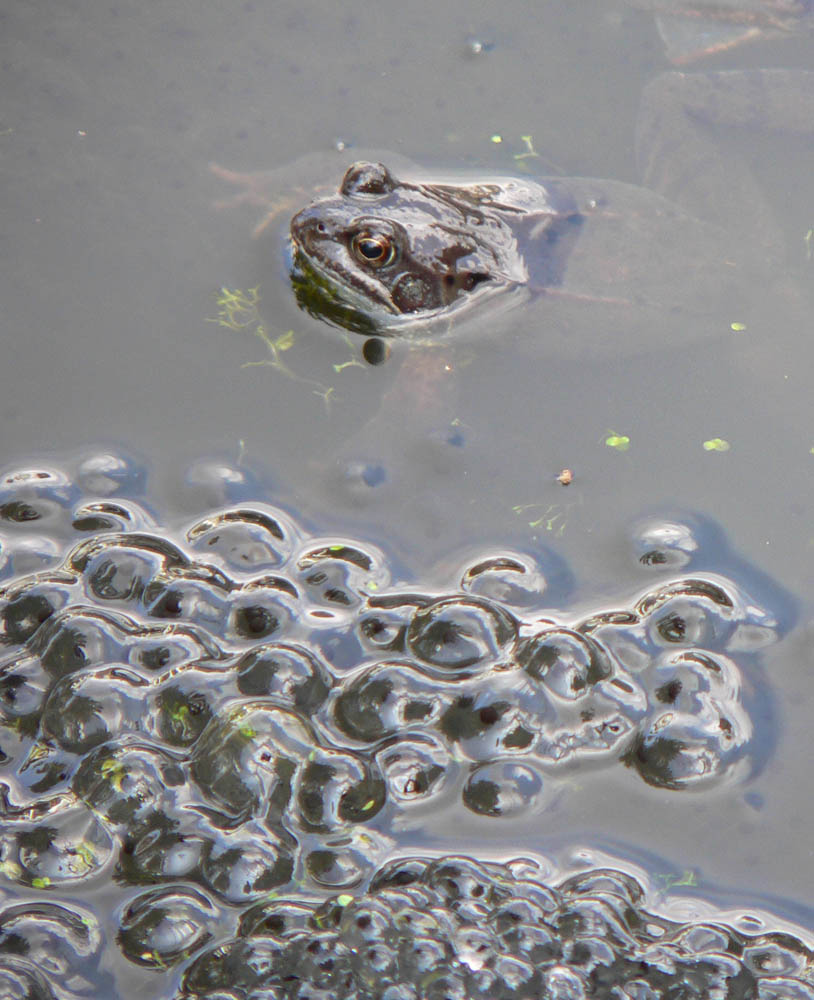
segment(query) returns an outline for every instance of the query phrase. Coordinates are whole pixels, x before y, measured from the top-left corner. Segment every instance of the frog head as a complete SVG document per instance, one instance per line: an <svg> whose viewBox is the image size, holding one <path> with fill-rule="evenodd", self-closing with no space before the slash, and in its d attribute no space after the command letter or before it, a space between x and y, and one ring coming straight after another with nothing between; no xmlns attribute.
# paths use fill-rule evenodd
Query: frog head
<svg viewBox="0 0 814 1000"><path fill-rule="evenodd" d="M512 224L524 210L500 204L501 186L497 183L460 186L400 181L382 163L356 162L346 172L336 195L316 201L295 215L291 223L292 277L301 305L340 325L365 331L398 325L398 319L430 319L487 294L524 283L528 276Z"/></svg>

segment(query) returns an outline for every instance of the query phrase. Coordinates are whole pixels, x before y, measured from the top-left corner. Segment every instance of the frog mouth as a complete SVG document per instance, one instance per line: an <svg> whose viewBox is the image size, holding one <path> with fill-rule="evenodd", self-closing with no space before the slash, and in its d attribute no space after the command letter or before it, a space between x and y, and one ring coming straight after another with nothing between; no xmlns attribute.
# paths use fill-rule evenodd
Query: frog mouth
<svg viewBox="0 0 814 1000"><path fill-rule="evenodd" d="M292 240L289 252L289 274L292 287L299 307L316 318L324 320L332 325L366 335L375 334L382 326L370 313L370 302L335 279L329 271L320 267Z"/></svg>

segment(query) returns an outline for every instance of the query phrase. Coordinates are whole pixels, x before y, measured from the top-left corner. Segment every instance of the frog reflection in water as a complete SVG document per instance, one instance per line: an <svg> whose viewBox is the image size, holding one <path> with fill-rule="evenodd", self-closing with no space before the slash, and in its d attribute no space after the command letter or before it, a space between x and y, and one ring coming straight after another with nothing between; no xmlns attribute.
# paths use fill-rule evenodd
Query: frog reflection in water
<svg viewBox="0 0 814 1000"><path fill-rule="evenodd" d="M762 192L747 168L719 149L709 131L715 125L768 128L806 135L814 134L814 74L802 71L765 70L662 75L646 88L638 123L637 152L645 187L583 178L500 179L457 185L398 177L383 163L358 162L347 170L337 193L303 208L291 221L294 261L292 277L301 304L314 313L353 330L411 335L480 311L473 307L508 291L516 301L539 295L546 298L546 336L560 348L581 328L573 354L585 356L643 348L669 317L671 334L690 340L713 331L733 304L742 315L756 292L784 282L782 239ZM589 329L600 330L602 340L585 341ZM594 311L601 325L593 327L585 309Z"/></svg>

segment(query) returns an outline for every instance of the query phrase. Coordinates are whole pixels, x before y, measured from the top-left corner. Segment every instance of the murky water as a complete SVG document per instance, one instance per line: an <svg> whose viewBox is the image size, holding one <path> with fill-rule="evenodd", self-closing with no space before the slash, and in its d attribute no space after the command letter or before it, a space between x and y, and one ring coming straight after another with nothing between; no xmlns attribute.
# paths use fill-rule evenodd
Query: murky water
<svg viewBox="0 0 814 1000"><path fill-rule="evenodd" d="M192 525L236 502L279 505L300 525L298 538L333 538L379 554L386 593L405 585L418 595L459 594L466 568L506 552L549 580L549 599L533 606L572 630L596 613L637 609L653 586L641 561L655 525L683 526L699 543L691 572L727 582L750 627L772 618L771 642L713 650L737 665L736 758L750 761L748 772L695 791L642 780L636 768L579 766L556 793L534 792L536 771L522 755L501 777L508 803L535 798L507 823L489 814L487 788L466 797L466 783L398 835L401 850L472 853L505 859L525 853L560 854L573 844L614 857L638 877L693 872L694 894L724 907L764 908L810 928L809 690L811 433L809 416L810 320L800 297L773 295L747 316L746 329L687 341L671 322L653 331L654 350L608 349L606 331L589 329L584 352L554 343L544 314L520 314L421 355L401 348L380 368L360 363L360 345L296 310L270 230L256 242L249 237L262 209L212 207L233 193L207 170L211 161L239 170L282 168L304 154L323 151L337 182L346 161L335 145L393 150L427 166L574 174L637 182L632 148L639 93L667 64L650 17L623 4L585 1L497 12L491 4L381 4L363 16L352 4L282 3L220 10L178 1L155 12L128 2L89 12L79 4L7 3L0 13L0 147L3 368L0 374L0 459L4 469L62 469L67 485L58 499L72 520L103 515L79 509L102 498L137 504L141 512L104 530L148 530L179 546ZM786 237L788 282L805 291L813 280L804 237L814 223L814 151L810 142L733 136L733 155L754 160ZM56 500L44 523L4 514L2 540L6 580L58 565L79 536L55 527ZM811 65L811 37L762 44L717 60L715 66ZM232 591L205 629L228 623L230 643L266 618ZM119 899L106 873L82 897L104 925ZM115 970L119 990L133 972L106 924L102 968ZM101 448L141 456L120 475L81 462ZM47 889L11 878L4 903L51 901ZM224 312L223 291L257 287L258 311ZM444 753L444 728L419 733L423 753ZM154 996L172 995L174 979L146 978ZM674 582L690 572L676 562L659 571ZM220 910L211 920L223 936L235 932ZM555 479L565 466L575 471L569 487ZM152 603L134 613L140 623L154 612ZM730 450L703 446L720 437ZM505 587L484 597L506 601Z"/></svg>

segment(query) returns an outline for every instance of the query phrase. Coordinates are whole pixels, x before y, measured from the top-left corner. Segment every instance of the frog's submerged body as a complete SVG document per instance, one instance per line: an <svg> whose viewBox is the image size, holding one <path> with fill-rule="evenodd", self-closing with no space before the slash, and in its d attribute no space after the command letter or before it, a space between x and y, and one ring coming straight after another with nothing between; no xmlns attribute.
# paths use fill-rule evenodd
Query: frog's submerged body
<svg viewBox="0 0 814 1000"><path fill-rule="evenodd" d="M648 86L639 120L638 153L645 186L578 178L488 179L473 183L445 183L391 170L383 163L357 162L348 169L336 193L317 200L295 215L291 223L294 281L301 304L314 313L346 327L366 332L419 334L481 312L481 304L506 292L513 303L532 297L545 299L543 337L558 347L575 347L578 354L615 352L659 342L660 329L684 341L727 329L728 321L748 314L755 294L763 298L781 272L782 244L759 187L744 166L724 157L712 135L717 124L814 133L814 73L764 70L749 73L665 74Z"/></svg>
<svg viewBox="0 0 814 1000"><path fill-rule="evenodd" d="M654 318L679 311L699 317L709 313L713 305L739 294L761 268L760 254L745 253L730 232L694 218L654 192L620 182L554 178L535 181L497 178L470 185L443 184L394 176L384 164L360 162L349 167L336 196L320 199L292 219L295 282L312 293L302 301L312 311L350 328L381 333L420 334L481 311L486 302L504 294L512 305L543 294L550 311L597 309L618 321L632 321L631 311ZM679 247L692 248L679 264Z"/></svg>
<svg viewBox="0 0 814 1000"><path fill-rule="evenodd" d="M446 334L453 325L499 337L518 329L532 331L540 352L585 360L689 344L714 334L726 335L733 321L748 322L755 312L771 313L773 301L796 306L801 292L789 279L782 239L762 189L741 157L731 156L719 141L721 129L748 130L765 143L772 131L814 136L814 73L801 70L734 71L702 73L669 72L655 79L645 88L637 126L637 158L643 185L583 178L442 180L382 157L352 164L333 193L316 199L294 215L290 225L292 247L290 274L300 306L346 330L416 338ZM277 176L249 178L256 202L280 193ZM485 306L513 307L510 319Z"/></svg>

